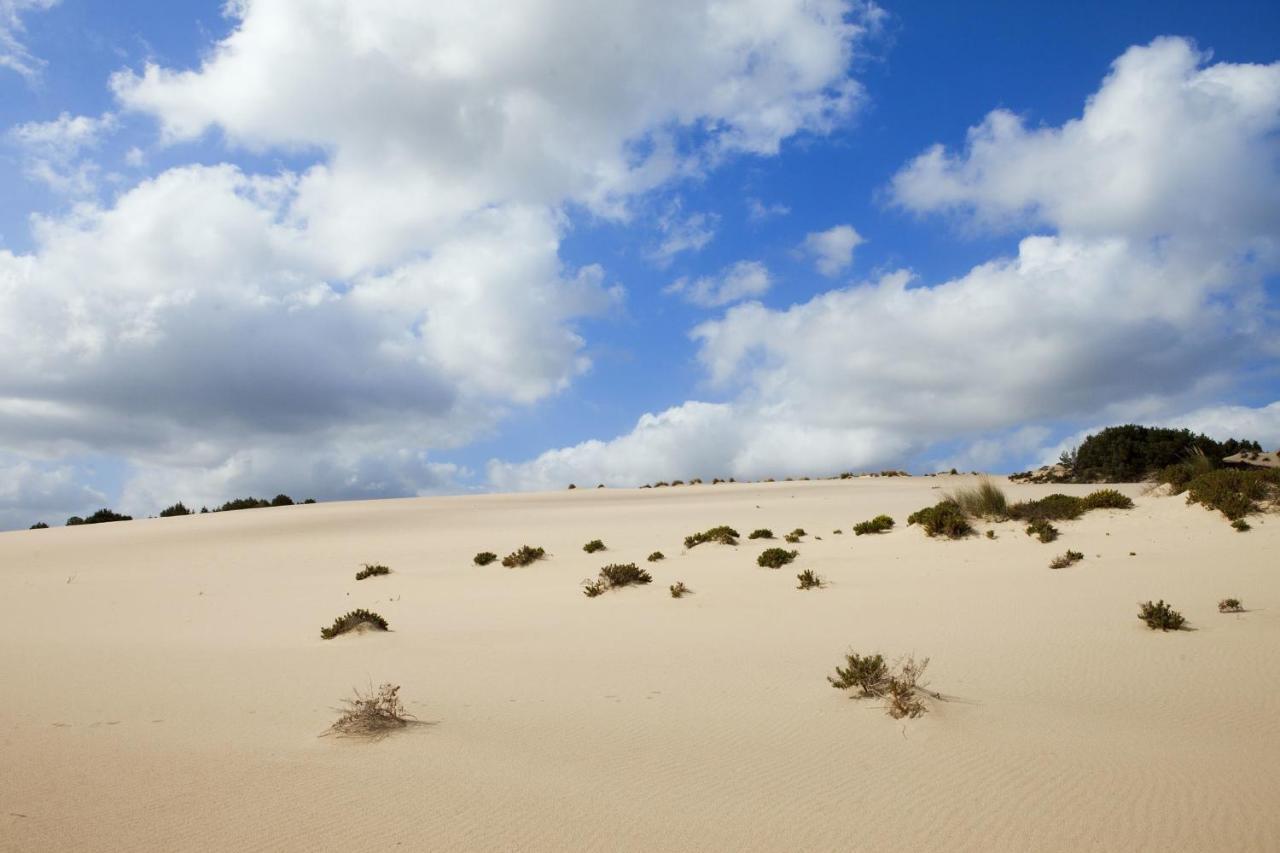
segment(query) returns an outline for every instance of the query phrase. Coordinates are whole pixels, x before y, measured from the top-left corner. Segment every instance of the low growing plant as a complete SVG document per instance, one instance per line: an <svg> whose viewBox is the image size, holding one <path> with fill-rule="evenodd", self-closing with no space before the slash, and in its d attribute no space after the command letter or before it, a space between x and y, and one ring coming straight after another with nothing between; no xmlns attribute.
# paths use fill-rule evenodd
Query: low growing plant
<svg viewBox="0 0 1280 853"><path fill-rule="evenodd" d="M683 582L678 582L669 586L669 591L672 598L680 598L691 591Z"/></svg>
<svg viewBox="0 0 1280 853"><path fill-rule="evenodd" d="M388 623L383 617L376 613L362 608L351 611L335 619L331 627L321 629L321 639L330 639L364 626L372 630L384 631L388 630Z"/></svg>
<svg viewBox="0 0 1280 853"><path fill-rule="evenodd" d="M1237 532L1246 532L1251 529L1251 525L1243 517L1232 521L1231 525Z"/></svg>
<svg viewBox="0 0 1280 853"><path fill-rule="evenodd" d="M1027 525L1025 531L1027 535L1034 535L1043 543L1048 543L1057 539L1059 532L1056 527L1043 518L1037 518Z"/></svg>
<svg viewBox="0 0 1280 853"><path fill-rule="evenodd" d="M739 532L726 525L721 525L702 532L686 536L684 543L685 547L690 549L702 543L711 542L728 545L738 545Z"/></svg>
<svg viewBox="0 0 1280 853"><path fill-rule="evenodd" d="M855 524L853 530L856 535L875 534L886 532L893 528L895 523L893 518L884 514L880 514L872 519Z"/></svg>
<svg viewBox="0 0 1280 853"><path fill-rule="evenodd" d="M861 697L878 696L888 678L888 669L881 654L864 656L851 652L846 655L846 667L836 666L836 677L828 676L828 680L836 689L849 690L857 689Z"/></svg>
<svg viewBox="0 0 1280 853"><path fill-rule="evenodd" d="M650 554L647 559L650 562L656 562L665 559L665 555L660 551L655 551Z"/></svg>
<svg viewBox="0 0 1280 853"><path fill-rule="evenodd" d="M626 564L611 564L604 567L600 570L598 579L584 582L584 593L589 597L595 597L610 589L634 585L643 585L651 583L652 577L647 571L638 567L633 563Z"/></svg>
<svg viewBox="0 0 1280 853"><path fill-rule="evenodd" d="M347 707L343 709L341 715L324 734L377 738L383 737L394 730L406 727L414 718L404 707L398 695L400 686L384 682L375 693L372 689L368 694L361 694L358 689L354 691L354 698L343 700Z"/></svg>
<svg viewBox="0 0 1280 853"><path fill-rule="evenodd" d="M1244 609L1240 600L1235 598L1226 598L1219 601L1218 606L1219 612L1226 613L1230 613L1243 612Z"/></svg>
<svg viewBox="0 0 1280 853"><path fill-rule="evenodd" d="M887 713L895 719L915 718L927 712L923 699L923 695L940 696L926 689L923 676L930 661L927 657L918 662L911 655L900 659L892 669L886 666L881 655L865 656L849 653L846 657L846 667L836 667L836 677L828 677L828 681L837 689L858 691L854 698L872 697L883 699Z"/></svg>
<svg viewBox="0 0 1280 853"><path fill-rule="evenodd" d="M1072 520L1078 518L1085 510L1084 499L1060 493L1055 493L1037 500L1020 502L1009 506L1008 515L1012 519L1028 521L1043 520L1049 521L1058 520Z"/></svg>
<svg viewBox="0 0 1280 853"><path fill-rule="evenodd" d="M975 487L957 489L946 497L959 506L962 511L969 517L1002 520L1007 517L1007 500L1002 490L984 476Z"/></svg>
<svg viewBox="0 0 1280 853"><path fill-rule="evenodd" d="M478 552L473 559L474 564L480 566L485 566L497 560L497 555L492 552L486 552Z"/></svg>
<svg viewBox="0 0 1280 853"><path fill-rule="evenodd" d="M959 505L949 500L945 500L932 507L923 508L908 516L908 525L919 524L928 536L932 537L941 535L953 539L960 539L974 532L972 527Z"/></svg>
<svg viewBox="0 0 1280 853"><path fill-rule="evenodd" d="M1060 569L1068 567L1076 562L1084 559L1083 553L1077 551L1070 550L1054 558L1048 566L1052 569Z"/></svg>
<svg viewBox="0 0 1280 853"><path fill-rule="evenodd" d="M802 590L806 590L814 588L821 588L824 583L823 579L811 570L807 569L797 574L798 588Z"/></svg>
<svg viewBox="0 0 1280 853"><path fill-rule="evenodd" d="M758 566L777 569L793 561L798 555L798 551L793 550L789 551L779 548L769 548L764 551L758 556L757 560Z"/></svg>
<svg viewBox="0 0 1280 853"><path fill-rule="evenodd" d="M545 556L545 550L541 547L533 547L525 545L503 558L502 565L509 568L516 567L523 567L529 565Z"/></svg>
<svg viewBox="0 0 1280 853"><path fill-rule="evenodd" d="M774 535L770 529L756 529L748 535L748 539L773 539Z"/></svg>
<svg viewBox="0 0 1280 853"><path fill-rule="evenodd" d="M1134 505L1132 499L1115 489L1102 489L1093 492L1082 499L1085 511L1097 509L1131 509Z"/></svg>
<svg viewBox="0 0 1280 853"><path fill-rule="evenodd" d="M587 553L594 553L605 549L604 543L599 539L594 539L583 545L583 550Z"/></svg>
<svg viewBox="0 0 1280 853"><path fill-rule="evenodd" d="M370 577L390 574L390 570L388 566L377 564L364 564L363 568L354 576L357 581Z"/></svg>
<svg viewBox="0 0 1280 853"><path fill-rule="evenodd" d="M1180 630L1185 626L1186 620L1182 615L1161 600L1153 604L1150 600L1140 604L1140 611L1138 616L1150 629L1163 631Z"/></svg>

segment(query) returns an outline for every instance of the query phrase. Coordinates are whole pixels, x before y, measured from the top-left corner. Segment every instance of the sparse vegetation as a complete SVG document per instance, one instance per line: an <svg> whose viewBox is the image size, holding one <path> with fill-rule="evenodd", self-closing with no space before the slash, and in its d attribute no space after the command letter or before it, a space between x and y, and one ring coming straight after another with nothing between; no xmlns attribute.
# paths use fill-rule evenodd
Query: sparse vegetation
<svg viewBox="0 0 1280 853"><path fill-rule="evenodd" d="M1153 604L1150 600L1140 604L1140 611L1138 616L1150 629L1163 631L1180 630L1185 626L1186 621L1182 614L1174 610L1162 600Z"/></svg>
<svg viewBox="0 0 1280 853"><path fill-rule="evenodd" d="M362 608L351 611L335 619L331 627L321 629L321 639L331 639L340 635L362 627L372 630L383 631L388 630L388 623L383 617L376 613Z"/></svg>
<svg viewBox="0 0 1280 853"><path fill-rule="evenodd" d="M793 550L789 551L779 548L769 548L764 551L758 556L757 560L758 566L777 569L793 561L798 555L798 551Z"/></svg>
<svg viewBox="0 0 1280 853"><path fill-rule="evenodd" d="M880 514L872 519L855 524L853 530L856 535L875 534L886 532L893 528L895 523L893 518L884 514Z"/></svg>
<svg viewBox="0 0 1280 853"><path fill-rule="evenodd" d="M1087 511L1097 509L1131 509L1134 505L1132 499L1115 489L1102 489L1093 492L1082 499L1083 509Z"/></svg>
<svg viewBox="0 0 1280 853"><path fill-rule="evenodd" d="M1219 511L1228 519L1234 521L1259 510L1258 501L1280 499L1280 469L1258 469L1244 470L1223 468L1201 474L1187 484L1187 502L1200 504Z"/></svg>
<svg viewBox="0 0 1280 853"><path fill-rule="evenodd" d="M486 566L498 559L495 553L486 551L477 553L473 559L474 564L480 566Z"/></svg>
<svg viewBox="0 0 1280 853"><path fill-rule="evenodd" d="M672 598L680 598L691 591L683 582L677 582L669 586L669 591Z"/></svg>
<svg viewBox="0 0 1280 853"><path fill-rule="evenodd" d="M1194 456L1202 456L1210 467L1217 467L1224 457L1243 451L1261 451L1261 447L1255 442L1232 439L1222 442L1185 430L1145 427L1132 424L1107 428L1094 435L1088 436L1075 452L1073 473L1077 482L1136 482L1159 470L1182 463Z"/></svg>
<svg viewBox="0 0 1280 853"><path fill-rule="evenodd" d="M30 530L44 529L48 529L49 525L47 523L40 521L30 526Z"/></svg>
<svg viewBox="0 0 1280 853"><path fill-rule="evenodd" d="M606 583L601 579L584 581L584 587L583 591L586 596L590 598L602 595L608 588Z"/></svg>
<svg viewBox="0 0 1280 853"><path fill-rule="evenodd" d="M1244 518L1232 520L1231 526L1239 532L1246 532L1251 529L1251 526Z"/></svg>
<svg viewBox="0 0 1280 853"><path fill-rule="evenodd" d="M341 715L324 734L377 738L382 737L394 730L406 727L414 718L406 710L398 696L400 686L384 682L376 692L372 690L367 694L361 694L358 689L354 691L354 698L343 700L347 707L343 709Z"/></svg>
<svg viewBox="0 0 1280 853"><path fill-rule="evenodd" d="M821 588L824 583L823 579L811 570L807 569L797 574L798 588L802 590L806 590L814 588Z"/></svg>
<svg viewBox="0 0 1280 853"><path fill-rule="evenodd" d="M103 508L84 518L77 516L70 517L66 522L66 526L73 526L133 520L131 516L120 514L106 508Z"/></svg>
<svg viewBox="0 0 1280 853"><path fill-rule="evenodd" d="M647 561L652 562L656 562L665 559L665 555L660 551L654 551L647 557Z"/></svg>
<svg viewBox="0 0 1280 853"><path fill-rule="evenodd" d="M1048 566L1052 569L1060 569L1068 567L1073 564L1084 559L1083 553L1077 551L1070 550L1054 558Z"/></svg>
<svg viewBox="0 0 1280 853"><path fill-rule="evenodd" d="M721 525L702 532L686 536L684 542L685 547L690 549L702 543L711 542L727 545L738 545L739 532L726 525Z"/></svg>
<svg viewBox="0 0 1280 853"><path fill-rule="evenodd" d="M921 509L908 516L908 525L919 524L928 536L933 537L941 535L953 539L959 539L974 533L973 529L960 506L951 500L943 500L934 506Z"/></svg>
<svg viewBox="0 0 1280 853"><path fill-rule="evenodd" d="M1234 613L1243 612L1244 609L1241 601L1236 598L1226 598L1219 601L1218 606L1219 613Z"/></svg>
<svg viewBox="0 0 1280 853"><path fill-rule="evenodd" d="M545 556L545 550L541 547L534 547L525 545L502 559L502 565L509 568L516 567L523 567L529 565Z"/></svg>
<svg viewBox="0 0 1280 853"><path fill-rule="evenodd" d="M989 528L985 533L987 539L995 540L996 536L995 531Z"/></svg>
<svg viewBox="0 0 1280 853"><path fill-rule="evenodd" d="M836 677L828 676L828 680L835 688L845 690L858 689L860 697L871 697L879 695L882 688L888 677L888 669L882 656L878 654L865 656L851 652L846 655L846 667L836 666Z"/></svg>
<svg viewBox="0 0 1280 853"><path fill-rule="evenodd" d="M390 574L390 570L387 566L379 564L364 564L364 567L354 576L357 581L370 577Z"/></svg>
<svg viewBox="0 0 1280 853"><path fill-rule="evenodd" d="M190 515L193 512L180 501L160 511L159 517L163 518Z"/></svg>
<svg viewBox="0 0 1280 853"><path fill-rule="evenodd" d="M602 568L597 579L584 582L584 594L590 597L595 597L610 589L634 585L643 585L651 583L652 577L647 571L640 568L633 563L626 564L611 564Z"/></svg>
<svg viewBox="0 0 1280 853"><path fill-rule="evenodd" d="M928 657L917 662L911 655L900 659L892 670L886 666L881 655L865 656L849 653L846 657L846 667L836 667L836 677L828 677L828 681L837 689L858 691L854 698L872 697L882 699L887 713L895 719L919 717L928 711L922 695L938 696L925 689L923 675L929 663Z"/></svg>
<svg viewBox="0 0 1280 853"><path fill-rule="evenodd" d="M802 528L798 528L793 529L788 535L798 537L803 537L807 535L806 531Z"/></svg>
<svg viewBox="0 0 1280 853"><path fill-rule="evenodd" d="M1048 521L1042 518L1037 518L1027 525L1025 531L1027 535L1034 535L1043 543L1048 543L1056 540L1059 533L1058 529Z"/></svg>
<svg viewBox="0 0 1280 853"><path fill-rule="evenodd" d="M595 539L584 544L583 549L586 553L594 553L605 549L604 543L599 539Z"/></svg>
<svg viewBox="0 0 1280 853"><path fill-rule="evenodd" d="M975 487L959 488L946 497L958 506L969 517L1002 520L1007 517L1007 500L1002 490L984 476Z"/></svg>
<svg viewBox="0 0 1280 853"><path fill-rule="evenodd" d="M1059 493L1054 493L1040 499L1015 503L1008 508L1008 516L1013 519L1027 521L1042 520L1046 521L1075 520L1085 511L1084 500L1078 497Z"/></svg>
<svg viewBox="0 0 1280 853"><path fill-rule="evenodd" d="M794 533L789 533L784 536L784 541L791 544L799 543L801 541L801 537Z"/></svg>
<svg viewBox="0 0 1280 853"><path fill-rule="evenodd" d="M753 531L748 535L748 539L773 539L775 534L769 529L765 529L757 529Z"/></svg>

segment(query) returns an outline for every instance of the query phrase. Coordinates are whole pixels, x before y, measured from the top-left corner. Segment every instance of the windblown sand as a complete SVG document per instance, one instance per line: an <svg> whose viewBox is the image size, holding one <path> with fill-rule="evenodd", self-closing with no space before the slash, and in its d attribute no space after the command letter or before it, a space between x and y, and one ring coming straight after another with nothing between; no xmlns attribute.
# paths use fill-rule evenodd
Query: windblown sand
<svg viewBox="0 0 1280 853"><path fill-rule="evenodd" d="M994 524L997 540L930 541L905 516L972 478L942 477L707 486L327 504L0 534L0 848L6 851L579 850L1280 850L1280 517L1252 518L1253 531L1237 534L1218 514L1126 485L1136 509L1096 511L1061 527L1060 541L1041 545L1013 522ZM918 720L892 721L875 702L852 700L825 682L847 649L931 656L930 687L950 697ZM394 681L410 711L426 722L376 742L320 737L351 689ZM763 541L682 549L684 535L715 525L809 530L796 563L776 572L755 566ZM587 599L579 583L614 560L649 566L656 582ZM318 629L356 606L381 612L393 630L321 641ZM1138 600L1169 600L1196 630L1163 635L1136 620ZM507 553L524 543L546 547L549 558L523 569L471 565L476 551ZM888 535L853 537L850 526L885 511L899 522ZM1010 500L1090 487L1006 485ZM798 591L794 574L807 567L826 577L826 589ZM1070 547L1086 555L1076 566L1053 572L1047 562ZM355 582L364 562L387 563L394 574ZM1241 597L1249 612L1222 616L1216 602ZM666 592L679 579L694 591L679 601ZM580 546L597 537L609 550L588 556ZM657 548L669 558L651 566L643 558Z"/></svg>

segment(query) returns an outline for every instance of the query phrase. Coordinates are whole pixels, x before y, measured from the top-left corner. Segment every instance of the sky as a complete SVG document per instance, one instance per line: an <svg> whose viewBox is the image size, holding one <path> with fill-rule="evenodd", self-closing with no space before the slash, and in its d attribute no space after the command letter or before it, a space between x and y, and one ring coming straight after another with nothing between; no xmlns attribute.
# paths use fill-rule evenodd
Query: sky
<svg viewBox="0 0 1280 853"><path fill-rule="evenodd" d="M0 0L0 530L110 507L135 515L279 492L332 500L693 479L816 476L871 469L1017 471L1050 461L1100 426L1130 422L1178 426L1280 447L1280 5L1260 2L937 3L848 0L657 0L424 3L413 0L230 0L223 2Z"/></svg>

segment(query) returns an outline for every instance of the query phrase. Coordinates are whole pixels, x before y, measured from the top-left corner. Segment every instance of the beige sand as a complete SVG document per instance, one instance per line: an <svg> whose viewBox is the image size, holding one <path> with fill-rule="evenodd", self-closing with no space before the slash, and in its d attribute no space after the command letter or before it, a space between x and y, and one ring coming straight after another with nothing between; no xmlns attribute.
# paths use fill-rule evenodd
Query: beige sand
<svg viewBox="0 0 1280 853"><path fill-rule="evenodd" d="M1261 518L1243 535L1206 510L1126 486L1139 505L1060 524L1062 539L1045 546L1002 522L996 540L932 541L904 517L968 477L943 477L612 490L315 505L0 535L0 849L28 851L553 850L1278 850L1280 833L1280 518ZM954 698L918 721L893 721L872 703L851 701L824 681L847 648L932 656L931 685ZM375 743L318 738L351 688L393 680L424 725ZM794 567L772 572L754 565L763 542L681 549L684 534L718 524L811 532ZM655 548L667 552L652 585L585 599L578 584L608 561L640 561ZM375 608L390 620L392 632L321 641L318 628L355 606ZM1137 600L1164 597L1184 612L1195 632L1151 633L1135 619ZM475 551L506 553L524 542L546 546L551 558L526 569L472 566ZM889 535L853 537L849 526L884 511L900 521ZM797 591L794 574L811 567L831 581L824 590ZM1051 572L1048 560L1069 547L1086 553L1082 564ZM354 571L372 560L392 566L394 575L355 582ZM1086 487L1012 486L1011 499ZM1215 603L1239 596L1250 612L1220 616ZM679 578L696 594L673 601L666 586ZM610 550L587 556L580 545L599 536Z"/></svg>

